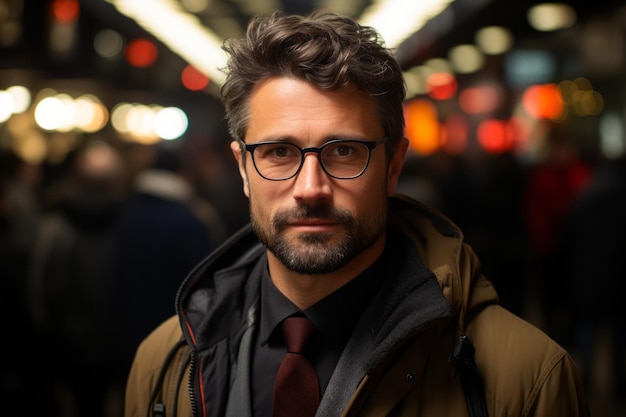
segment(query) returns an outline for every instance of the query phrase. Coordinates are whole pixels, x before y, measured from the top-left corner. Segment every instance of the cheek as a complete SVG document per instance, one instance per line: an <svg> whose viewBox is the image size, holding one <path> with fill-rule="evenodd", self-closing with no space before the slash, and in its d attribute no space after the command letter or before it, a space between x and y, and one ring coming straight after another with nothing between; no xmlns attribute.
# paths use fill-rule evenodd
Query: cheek
<svg viewBox="0 0 626 417"><path fill-rule="evenodd" d="M251 211L259 218L260 217L269 218L271 213L276 210L276 206L285 198L281 196L285 193L281 189L280 184L269 181L257 177L253 177L248 179L246 187L248 191L247 195L249 199Z"/></svg>
<svg viewBox="0 0 626 417"><path fill-rule="evenodd" d="M387 195L389 176L388 164L382 157L380 160L372 161L366 172L362 176L363 181L351 188L356 195L358 193L360 199L364 199L370 201L375 200L379 200Z"/></svg>
<svg viewBox="0 0 626 417"><path fill-rule="evenodd" d="M338 207L342 207L346 208L359 217L368 217L370 212L378 211L380 204L385 204L387 196L386 178L379 175L374 175L367 177L365 175L356 180L348 180L339 187L335 187L333 195L335 196L335 203Z"/></svg>

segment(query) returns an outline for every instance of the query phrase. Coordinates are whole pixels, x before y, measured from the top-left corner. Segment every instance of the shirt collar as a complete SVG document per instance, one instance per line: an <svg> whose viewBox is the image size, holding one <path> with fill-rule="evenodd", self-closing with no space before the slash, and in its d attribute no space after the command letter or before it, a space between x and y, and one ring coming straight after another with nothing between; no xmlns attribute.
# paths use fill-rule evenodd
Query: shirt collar
<svg viewBox="0 0 626 417"><path fill-rule="evenodd" d="M267 256L262 257L266 265L262 270L261 279L261 314L259 339L261 346L267 343L275 328L286 318L299 312L299 309L277 289L271 280L267 265Z"/></svg>
<svg viewBox="0 0 626 417"><path fill-rule="evenodd" d="M326 339L338 338L347 339L361 314L379 288L381 277L380 259L358 276L308 309L301 311L276 288L270 277L267 265L267 259L264 255L263 260L266 264L262 270L261 283L261 316L259 334L259 341L261 345L268 343L276 328L285 318L295 314L303 314L313 322L319 334Z"/></svg>

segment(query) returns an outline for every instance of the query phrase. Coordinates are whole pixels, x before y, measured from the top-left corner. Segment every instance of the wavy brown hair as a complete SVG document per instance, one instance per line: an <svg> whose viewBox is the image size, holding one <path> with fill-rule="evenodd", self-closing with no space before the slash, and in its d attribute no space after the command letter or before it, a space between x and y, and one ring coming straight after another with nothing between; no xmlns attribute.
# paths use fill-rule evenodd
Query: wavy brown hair
<svg viewBox="0 0 626 417"><path fill-rule="evenodd" d="M386 49L380 36L373 28L361 25L350 18L332 13L315 13L308 16L287 15L279 11L267 16L256 16L250 21L245 38L228 40L223 47L230 57L225 71L227 76L221 91L222 102L225 107L230 132L234 139L243 141L248 124L249 113L248 109L249 97L255 85L271 77L278 76L294 77L307 81L324 90L335 90L348 86L354 86L374 97L380 120L393 149L403 134L404 122L402 103L405 97L405 87L400 67L390 51Z"/></svg>

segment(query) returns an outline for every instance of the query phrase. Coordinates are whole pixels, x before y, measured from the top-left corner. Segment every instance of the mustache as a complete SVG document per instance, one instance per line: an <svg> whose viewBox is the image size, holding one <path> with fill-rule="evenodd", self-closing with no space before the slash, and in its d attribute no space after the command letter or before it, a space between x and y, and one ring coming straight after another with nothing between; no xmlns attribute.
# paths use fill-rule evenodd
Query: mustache
<svg viewBox="0 0 626 417"><path fill-rule="evenodd" d="M296 221L314 218L319 219L324 219L351 227L355 222L354 218L348 210L333 208L326 204L314 205L316 206L306 205L301 205L293 209L283 210L276 213L272 221L274 227L278 230L280 230L290 223Z"/></svg>

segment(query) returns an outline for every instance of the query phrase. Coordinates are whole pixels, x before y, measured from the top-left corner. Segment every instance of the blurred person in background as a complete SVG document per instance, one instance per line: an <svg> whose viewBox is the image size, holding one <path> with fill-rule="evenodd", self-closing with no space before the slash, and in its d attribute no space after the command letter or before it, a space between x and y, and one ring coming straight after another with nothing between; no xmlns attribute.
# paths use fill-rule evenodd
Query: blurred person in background
<svg viewBox="0 0 626 417"><path fill-rule="evenodd" d="M56 203L42 218L39 224L28 271L28 306L38 336L37 346L47 346L45 368L38 371L50 380L52 386L46 388L53 392L52 405L46 403L46 412L50 415L62 417L105 417L119 415L123 384L119 378L123 373L119 345L119 301L116 272L116 237L117 225L125 196L125 165L118 151L104 142L93 142L78 150L71 160L69 176L56 191Z"/></svg>
<svg viewBox="0 0 626 417"><path fill-rule="evenodd" d="M527 279L528 275L528 239L525 226L523 209L524 189L526 182L526 171L513 153L502 153L490 157L483 161L479 183L474 189L475 193L469 205L474 205L474 209L467 209L473 216L472 222L473 229L469 228L465 235L481 258L484 273L490 278L499 294L499 303L515 314L522 316L526 315L528 287ZM475 233L471 234L472 229Z"/></svg>
<svg viewBox="0 0 626 417"><path fill-rule="evenodd" d="M3 336L0 342L0 359L4 362L0 369L0 409L9 414L17 416L26 415L22 405L27 400L26 391L28 384L27 376L30 372L32 346L28 324L25 291L25 276L28 259L33 244L35 232L41 211L37 193L40 177L39 166L27 163L10 150L0 149L0 332Z"/></svg>
<svg viewBox="0 0 626 417"><path fill-rule="evenodd" d="M40 164L29 163L10 151L2 151L0 158L0 164L6 187L5 192L10 208L13 238L21 255L22 262L32 246L38 221L42 211L39 193L42 176Z"/></svg>
<svg viewBox="0 0 626 417"><path fill-rule="evenodd" d="M220 234L222 225L217 213L208 201L198 198L192 183L185 174L186 165L182 159L184 153L179 149L170 149L165 146L143 146L135 151L143 153L145 166L139 169L132 182L132 194L124 208L119 227L117 254L118 258L118 277L120 284L120 298L122 317L122 342L125 362L128 370L134 353L139 343L159 323L174 313L174 301L176 290L184 278L198 262L208 255L214 246L214 242Z"/></svg>
<svg viewBox="0 0 626 417"><path fill-rule="evenodd" d="M210 221L213 240L216 244L221 243L246 224L249 218L247 200L244 195L235 191L240 179L237 173L236 164L233 160L229 145L230 140L225 140L216 136L193 137L185 148L182 156L184 160L184 176L194 184L199 200L209 203L211 207L215 212L220 221L218 226L215 221Z"/></svg>
<svg viewBox="0 0 626 417"><path fill-rule="evenodd" d="M528 287L535 289L534 294L539 294L536 317L538 324L560 343L570 347L572 340L572 327L574 323L568 311L568 301L572 295L568 290L571 286L570 277L565 273L570 260L563 253L565 223L575 200L588 184L592 170L590 164L582 158L574 145L558 125L549 124L545 154L542 161L530 170L524 191L523 210L529 245L529 256L531 263Z"/></svg>
<svg viewBox="0 0 626 417"><path fill-rule="evenodd" d="M615 160L605 160L600 162L588 185L575 199L564 223L563 240L563 250L565 259L564 274L569 280L571 289L567 295L568 311L572 312L573 332L573 349L579 355L583 377L595 411L604 416L622 416L626 402L626 314L621 303L623 295L626 291L626 281L624 277L623 258L626 252L626 157ZM612 408L613 404L623 408L621 412Z"/></svg>
<svg viewBox="0 0 626 417"><path fill-rule="evenodd" d="M236 416L487 416L588 416L586 400L573 360L565 350L538 329L498 305L497 292L481 271L479 259L464 241L462 230L438 212L395 191L408 148L402 106L406 94L401 69L374 29L336 14L316 14L307 17L277 13L250 21L245 39L232 39L224 46L230 57L222 95L233 140L231 146L249 203L251 222L200 263L177 290L176 315L164 322L140 344L127 383L125 416L165 415ZM285 383L281 372L297 357L309 373ZM299 323L298 335L313 333L311 345L302 351L303 340L290 344L292 323ZM293 388L283 403L282 388Z"/></svg>

